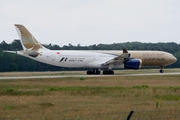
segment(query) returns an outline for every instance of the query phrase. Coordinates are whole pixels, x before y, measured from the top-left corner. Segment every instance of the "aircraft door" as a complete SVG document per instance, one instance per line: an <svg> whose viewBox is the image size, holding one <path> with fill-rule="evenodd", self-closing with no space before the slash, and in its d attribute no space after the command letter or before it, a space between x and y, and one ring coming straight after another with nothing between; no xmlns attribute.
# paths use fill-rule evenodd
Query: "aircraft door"
<svg viewBox="0 0 180 120"><path fill-rule="evenodd" d="M54 62L55 62L56 58L56 54L57 55L55 52L51 52L51 61Z"/></svg>

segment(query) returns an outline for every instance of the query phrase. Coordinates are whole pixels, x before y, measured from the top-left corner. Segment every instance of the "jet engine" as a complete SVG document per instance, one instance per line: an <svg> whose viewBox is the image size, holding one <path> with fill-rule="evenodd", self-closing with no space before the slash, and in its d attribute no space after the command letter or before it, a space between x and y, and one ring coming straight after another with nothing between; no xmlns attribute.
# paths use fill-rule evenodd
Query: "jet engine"
<svg viewBox="0 0 180 120"><path fill-rule="evenodd" d="M130 60L126 60L124 63L124 68L132 69L136 69L134 70L139 69L140 69L140 68L142 64L142 60L140 59L128 59Z"/></svg>

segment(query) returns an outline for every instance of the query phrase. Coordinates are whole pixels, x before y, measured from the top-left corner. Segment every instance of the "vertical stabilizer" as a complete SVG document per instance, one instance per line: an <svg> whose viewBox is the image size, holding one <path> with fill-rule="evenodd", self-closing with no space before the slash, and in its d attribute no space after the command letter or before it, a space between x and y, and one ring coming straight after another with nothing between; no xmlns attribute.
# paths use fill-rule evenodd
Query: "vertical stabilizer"
<svg viewBox="0 0 180 120"><path fill-rule="evenodd" d="M43 47L34 37L24 26L19 24L15 24L15 27L19 36L22 46L24 50L30 50L37 51Z"/></svg>

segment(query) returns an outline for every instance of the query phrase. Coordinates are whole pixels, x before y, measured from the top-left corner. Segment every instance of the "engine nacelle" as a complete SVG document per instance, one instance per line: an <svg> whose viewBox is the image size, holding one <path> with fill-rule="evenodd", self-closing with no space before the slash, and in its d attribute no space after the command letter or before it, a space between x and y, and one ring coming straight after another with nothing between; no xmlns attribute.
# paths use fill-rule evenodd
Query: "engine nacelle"
<svg viewBox="0 0 180 120"><path fill-rule="evenodd" d="M133 69L140 69L140 68L142 64L142 60L140 59L130 59L124 62L124 68Z"/></svg>

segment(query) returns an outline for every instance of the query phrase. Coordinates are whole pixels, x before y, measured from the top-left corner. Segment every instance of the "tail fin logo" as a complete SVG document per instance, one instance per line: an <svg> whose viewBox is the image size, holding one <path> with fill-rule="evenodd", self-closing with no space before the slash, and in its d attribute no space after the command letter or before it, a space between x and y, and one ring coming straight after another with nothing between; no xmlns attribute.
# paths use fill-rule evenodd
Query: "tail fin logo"
<svg viewBox="0 0 180 120"><path fill-rule="evenodd" d="M24 50L30 49L28 50L38 51L41 47L42 49L42 46L33 36L24 26L19 24L15 24L16 29L21 40L21 44L22 44Z"/></svg>

